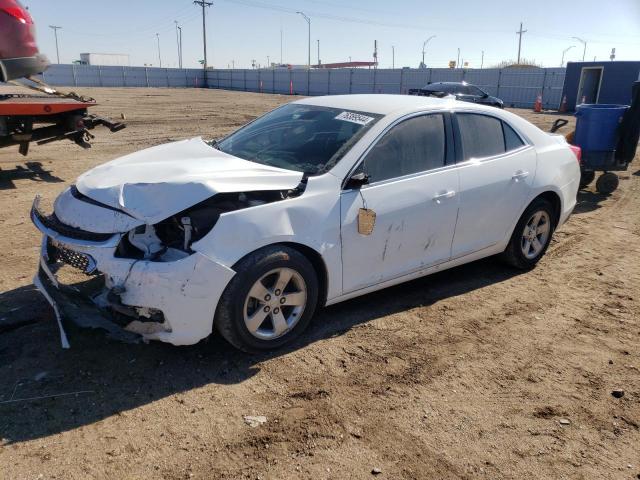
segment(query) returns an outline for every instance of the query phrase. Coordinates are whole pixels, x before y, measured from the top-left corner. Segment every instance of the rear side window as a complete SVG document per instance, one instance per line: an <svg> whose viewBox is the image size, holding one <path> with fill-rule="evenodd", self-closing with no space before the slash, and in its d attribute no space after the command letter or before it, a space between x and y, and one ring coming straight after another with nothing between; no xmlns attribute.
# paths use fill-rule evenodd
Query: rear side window
<svg viewBox="0 0 640 480"><path fill-rule="evenodd" d="M395 126L378 141L367 155L361 167L370 176L370 183L404 176L445 166L446 140L444 122L444 117L440 114L431 114L408 119Z"/></svg>
<svg viewBox="0 0 640 480"><path fill-rule="evenodd" d="M516 133L508 124L503 122L503 127L505 142L506 151L509 151L517 149L523 146L524 142L521 139Z"/></svg>
<svg viewBox="0 0 640 480"><path fill-rule="evenodd" d="M460 133L460 138L464 155L464 160L487 157L497 155L505 152L505 138L503 133L502 122L497 118L476 114L459 113L457 116Z"/></svg>

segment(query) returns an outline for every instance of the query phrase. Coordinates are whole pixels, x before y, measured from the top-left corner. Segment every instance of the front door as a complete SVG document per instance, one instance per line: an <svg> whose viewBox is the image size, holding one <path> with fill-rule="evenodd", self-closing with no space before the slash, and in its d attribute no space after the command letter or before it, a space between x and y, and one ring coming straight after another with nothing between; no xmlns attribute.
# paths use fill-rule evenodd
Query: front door
<svg viewBox="0 0 640 480"><path fill-rule="evenodd" d="M448 117L443 114L425 114L403 120L387 131L365 156L357 171L369 175L369 184L357 189L346 189L341 196L341 227L344 294L402 276L420 269L449 259L458 209L458 175L455 165L447 164L448 152ZM358 229L359 217L365 214L362 209L375 213L375 223L370 233Z"/></svg>

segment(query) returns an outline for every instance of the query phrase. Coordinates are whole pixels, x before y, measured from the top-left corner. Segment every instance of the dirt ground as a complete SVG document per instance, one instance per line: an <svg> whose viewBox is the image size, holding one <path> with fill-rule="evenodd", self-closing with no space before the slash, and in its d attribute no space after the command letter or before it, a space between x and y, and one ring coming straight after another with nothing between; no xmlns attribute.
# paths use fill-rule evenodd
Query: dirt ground
<svg viewBox="0 0 640 480"><path fill-rule="evenodd" d="M101 332L70 330L71 350L62 350L52 311L30 284L38 259L40 237L27 216L35 193L50 201L82 172L114 157L156 144L197 135L216 138L291 97L207 90L127 89L87 89L79 92L93 96L102 104L94 111L115 117L125 113L129 128L114 135L102 129L89 152L66 142L33 148L26 160L9 148L0 153L0 479L162 478L167 479L360 479L503 478L640 479L640 160L622 173L620 189L607 198L590 189L579 193L579 204L569 222L558 231L547 255L533 272L519 274L490 258L327 308L320 312L309 331L290 349L252 357L238 352L216 338L182 349L158 343L131 345L109 342ZM515 111L546 129L558 116ZM252 428L244 422L244 415L265 415L266 423ZM613 398L613 389L624 389L623 398Z"/></svg>

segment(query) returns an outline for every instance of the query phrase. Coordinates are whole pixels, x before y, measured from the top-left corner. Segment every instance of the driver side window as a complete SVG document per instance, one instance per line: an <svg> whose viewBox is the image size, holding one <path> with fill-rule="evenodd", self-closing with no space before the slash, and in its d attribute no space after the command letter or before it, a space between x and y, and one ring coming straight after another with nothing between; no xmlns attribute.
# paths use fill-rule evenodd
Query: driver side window
<svg viewBox="0 0 640 480"><path fill-rule="evenodd" d="M382 137L367 154L358 170L368 174L370 183L396 178L445 166L446 146L444 119L443 114L429 114L408 119L395 126Z"/></svg>

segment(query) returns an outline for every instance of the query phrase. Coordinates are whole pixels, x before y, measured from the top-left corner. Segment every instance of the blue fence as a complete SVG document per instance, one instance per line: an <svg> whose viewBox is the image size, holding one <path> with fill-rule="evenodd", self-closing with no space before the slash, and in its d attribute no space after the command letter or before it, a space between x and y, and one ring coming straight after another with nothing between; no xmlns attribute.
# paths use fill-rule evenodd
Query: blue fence
<svg viewBox="0 0 640 480"><path fill-rule="evenodd" d="M201 69L171 69L139 67L68 65L56 65L50 66L41 76L44 81L53 86L98 87L176 87L180 88L199 87L206 87L205 72Z"/></svg>
<svg viewBox="0 0 640 480"><path fill-rule="evenodd" d="M532 107L538 94L542 95L544 108L558 108L561 101L565 72L565 68L527 69L444 69L373 69L281 70L270 69L252 70L211 70L207 72L207 85L211 88L269 93L307 95L323 95L369 93L382 93L403 94L414 88L419 88L430 82L455 82L466 81L482 88L490 94L503 99L506 105L517 107Z"/></svg>
<svg viewBox="0 0 640 480"><path fill-rule="evenodd" d="M466 81L482 88L490 94L501 98L507 106L522 107L532 107L538 94L542 95L544 108L556 109L560 105L565 75L565 68L487 69L339 69L329 70L243 69L221 69L205 71L201 69L163 69L159 68L69 65L52 65L42 76L44 81L55 86L96 87L146 87L211 88L268 93L307 95L327 95L357 93L385 93L402 94L413 88L419 88L430 82L449 81Z"/></svg>

